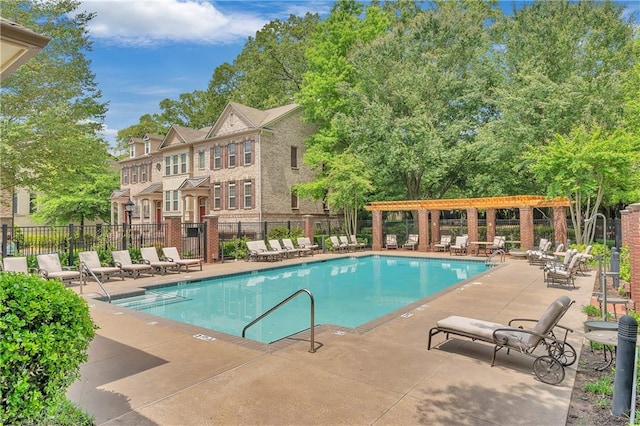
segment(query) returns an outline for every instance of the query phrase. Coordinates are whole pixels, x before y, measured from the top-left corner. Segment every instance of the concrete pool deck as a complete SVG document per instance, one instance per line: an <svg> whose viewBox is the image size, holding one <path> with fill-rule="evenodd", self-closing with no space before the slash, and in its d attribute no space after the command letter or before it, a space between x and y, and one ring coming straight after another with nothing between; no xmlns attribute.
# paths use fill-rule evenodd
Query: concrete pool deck
<svg viewBox="0 0 640 426"><path fill-rule="evenodd" d="M299 339L268 345L227 336L94 300L99 293L97 284L90 282L81 289L94 320L99 327L89 349L89 360L81 367L81 378L69 388L68 397L94 416L97 425L313 424L402 425L416 424L565 425L575 378L576 363L567 368L563 383L553 387L537 380L532 372L533 358L518 353L499 351L495 367L490 367L492 345L458 338L445 342L442 333L434 338L435 348L427 350L428 331L438 319L454 314L505 323L514 318L538 318L551 301L566 293L575 302L560 323L575 330L567 340L580 353L584 335L582 306L590 304L595 272L577 278L575 289L546 287L540 267L507 256L505 263L436 296L424 300L368 328L355 330L328 325L316 328L316 352L311 354L309 340ZM293 259L275 263L229 262L205 266L201 271L105 283L111 295L136 291L141 286L334 258L336 254L320 254L311 258ZM447 254L419 253L399 250L373 253L452 258ZM470 256L455 259L480 259ZM79 293L80 287L70 287Z"/></svg>

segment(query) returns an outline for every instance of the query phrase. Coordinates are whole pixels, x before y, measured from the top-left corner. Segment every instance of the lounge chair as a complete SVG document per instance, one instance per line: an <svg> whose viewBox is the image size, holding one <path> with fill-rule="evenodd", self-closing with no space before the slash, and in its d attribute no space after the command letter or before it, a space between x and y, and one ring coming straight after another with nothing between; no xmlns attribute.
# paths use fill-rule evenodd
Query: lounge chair
<svg viewBox="0 0 640 426"><path fill-rule="evenodd" d="M408 239L403 245L403 249L408 249L415 250L418 244L418 238L419 238L418 234L409 234Z"/></svg>
<svg viewBox="0 0 640 426"><path fill-rule="evenodd" d="M140 249L141 253L144 263L151 266L157 271L163 275L165 275L168 270L175 270L178 274L180 271L180 266L175 262L160 259L157 251L155 247L144 247Z"/></svg>
<svg viewBox="0 0 640 426"><path fill-rule="evenodd" d="M450 255L457 254L458 254L462 255L467 253L468 237L469 236L464 235L462 236L457 236L454 244L450 245L449 250L450 251Z"/></svg>
<svg viewBox="0 0 640 426"><path fill-rule="evenodd" d="M308 237L299 237L297 238L298 246L302 248L307 248L313 251L316 250L320 250L320 245L311 243L310 238Z"/></svg>
<svg viewBox="0 0 640 426"><path fill-rule="evenodd" d="M527 257L530 264L537 264L544 263L543 256L550 250L551 246L551 242L546 239L541 239L537 250L527 250Z"/></svg>
<svg viewBox="0 0 640 426"><path fill-rule="evenodd" d="M293 243L291 239L287 238L283 238L282 240L282 244L285 250L290 253L295 253L296 251L300 257L304 254L308 254L313 255L313 251L309 248L304 247L300 247L296 248Z"/></svg>
<svg viewBox="0 0 640 426"><path fill-rule="evenodd" d="M37 255L38 271L45 279L56 279L66 284L75 281L82 282L82 273L73 267L62 267L59 257L57 253L52 254L47 254Z"/></svg>
<svg viewBox="0 0 640 426"><path fill-rule="evenodd" d="M197 258L183 259L180 256L176 247L163 247L163 254L166 260L177 263L180 267L184 267L186 272L188 272L190 266L199 266L201 272L202 270L203 264L202 260Z"/></svg>
<svg viewBox="0 0 640 426"><path fill-rule="evenodd" d="M85 252L80 252L79 255L80 262L88 277L94 276L100 279L101 283L109 279L113 275L119 275L122 281L125 278L122 270L118 267L103 266L100 261L97 251L87 251Z"/></svg>
<svg viewBox="0 0 640 426"><path fill-rule="evenodd" d="M279 260L280 256L266 248L266 244L261 239L256 241L247 241L246 244L249 251L248 260L252 260L256 261L265 260L271 261L272 260Z"/></svg>
<svg viewBox="0 0 640 426"><path fill-rule="evenodd" d="M504 236L495 236L491 245L486 245L485 248L485 254L488 255L493 253L499 250L505 250L506 237Z"/></svg>
<svg viewBox="0 0 640 426"><path fill-rule="evenodd" d="M572 255L568 266L560 265L545 271L545 281L547 282L547 286L558 284L572 286L575 288L575 277L579 265L580 257L574 254Z"/></svg>
<svg viewBox="0 0 640 426"><path fill-rule="evenodd" d="M289 250L285 248L283 248L278 239L272 239L270 240L269 241L269 246L271 247L271 251L278 253L280 256L289 258L288 257L297 253L299 256L299 251L295 250L295 247L293 250Z"/></svg>
<svg viewBox="0 0 640 426"><path fill-rule="evenodd" d="M582 253L578 253L577 255L580 256L578 271L580 271L584 276L588 269L588 263L593 257L590 253L592 249L592 245L588 245Z"/></svg>
<svg viewBox="0 0 640 426"><path fill-rule="evenodd" d="M508 355L511 348L534 358L533 369L536 376L539 380L549 384L559 384L565 377L564 367L572 364L576 361L577 355L575 349L565 341L570 329L557 324L573 303L565 294L552 302L542 315L539 320L515 318L506 325L472 318L457 316L451 316L441 320L429 331L428 348L430 350L433 336L440 333L445 333L447 340L451 334L490 343L494 345L491 367L495 364L497 351L505 347ZM544 347L545 355L537 355L533 352L539 347ZM534 323L532 328L524 328L523 323ZM557 338L555 334L559 336L564 335L562 339Z"/></svg>
<svg viewBox="0 0 640 426"><path fill-rule="evenodd" d="M5 257L3 260L3 272L11 272L27 274L34 272L36 272L36 270L28 268L27 257Z"/></svg>
<svg viewBox="0 0 640 426"><path fill-rule="evenodd" d="M135 279L141 276L142 273L149 273L154 277L154 269L151 265L145 264L133 263L131 259L130 254L128 250L122 250L120 251L112 251L112 255L114 262L115 266L121 269L125 274L125 272L131 276Z"/></svg>
<svg viewBox="0 0 640 426"><path fill-rule="evenodd" d="M563 243L560 243L556 248L553 253L547 254L546 253L541 255L540 258L541 263L545 264L549 262L555 262L557 263L562 256L566 256L569 250L565 251L565 247Z"/></svg>
<svg viewBox="0 0 640 426"><path fill-rule="evenodd" d="M451 235L442 235L440 239L440 243L434 244L434 249L437 251L448 251L451 244Z"/></svg>
<svg viewBox="0 0 640 426"><path fill-rule="evenodd" d="M388 249L397 249L398 247L397 240L397 236L394 234L388 234L386 235L385 248Z"/></svg>
<svg viewBox="0 0 640 426"><path fill-rule="evenodd" d="M348 250L348 245L340 242L337 236L330 236L330 240L332 244L334 250L339 251L343 251Z"/></svg>
<svg viewBox="0 0 640 426"><path fill-rule="evenodd" d="M347 250L351 250L354 251L357 249L358 245L351 242L347 236L345 235L341 235L343 236L339 236L339 240L342 245L346 245L347 249Z"/></svg>
<svg viewBox="0 0 640 426"><path fill-rule="evenodd" d="M364 250L366 246L366 244L357 240L356 235L350 235L350 243L357 249L362 249Z"/></svg>

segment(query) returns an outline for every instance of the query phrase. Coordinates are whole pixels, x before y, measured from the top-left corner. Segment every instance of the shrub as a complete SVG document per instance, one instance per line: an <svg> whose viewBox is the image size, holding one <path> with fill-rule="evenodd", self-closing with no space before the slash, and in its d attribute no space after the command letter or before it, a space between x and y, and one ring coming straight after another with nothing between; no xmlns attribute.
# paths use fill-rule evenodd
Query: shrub
<svg viewBox="0 0 640 426"><path fill-rule="evenodd" d="M90 317L86 302L59 282L25 274L6 273L0 275L0 405L0 424L42 423L38 418L64 403L66 390L79 376L79 365L87 360L87 348L94 335L95 326Z"/></svg>

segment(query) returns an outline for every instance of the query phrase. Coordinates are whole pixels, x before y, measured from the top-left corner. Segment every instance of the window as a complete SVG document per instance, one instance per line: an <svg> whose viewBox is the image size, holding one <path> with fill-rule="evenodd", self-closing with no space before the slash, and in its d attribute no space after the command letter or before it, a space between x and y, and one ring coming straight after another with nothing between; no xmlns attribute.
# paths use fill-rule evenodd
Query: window
<svg viewBox="0 0 640 426"><path fill-rule="evenodd" d="M298 201L298 197L296 194L292 192L291 195L291 208L293 209L297 209L299 208Z"/></svg>
<svg viewBox="0 0 640 426"><path fill-rule="evenodd" d="M235 209L236 207L236 186L235 182L230 182L228 185L228 208L231 209Z"/></svg>
<svg viewBox="0 0 640 426"><path fill-rule="evenodd" d="M200 151L198 154L198 167L201 171L202 170L205 168L205 153L204 151Z"/></svg>
<svg viewBox="0 0 640 426"><path fill-rule="evenodd" d="M126 185L127 184L129 183L129 169L128 167L124 167L122 170L122 183Z"/></svg>
<svg viewBox="0 0 640 426"><path fill-rule="evenodd" d="M179 203L178 194L178 190L174 190L173 193L173 209L174 211L178 211L179 209Z"/></svg>
<svg viewBox="0 0 640 426"><path fill-rule="evenodd" d="M144 164L140 166L140 178L141 182L146 182L147 180L147 171L148 165L146 164Z"/></svg>
<svg viewBox="0 0 640 426"><path fill-rule="evenodd" d="M149 200L145 200L144 202L143 200L143 214L144 218L148 219L150 216L150 202Z"/></svg>
<svg viewBox="0 0 640 426"><path fill-rule="evenodd" d="M297 159L298 153L298 148L294 146L291 146L291 168L293 169L297 169L298 167L298 157Z"/></svg>
<svg viewBox="0 0 640 426"><path fill-rule="evenodd" d="M180 173L187 173L187 155L188 154L184 153L180 155Z"/></svg>
<svg viewBox="0 0 640 426"><path fill-rule="evenodd" d="M171 159L168 155L166 158L165 156L165 176L169 176L171 173Z"/></svg>
<svg viewBox="0 0 640 426"><path fill-rule="evenodd" d="M149 154L151 151L151 144L149 140L145 140L144 152L145 154Z"/></svg>
<svg viewBox="0 0 640 426"><path fill-rule="evenodd" d="M171 211L171 191L165 191L165 211Z"/></svg>
<svg viewBox="0 0 640 426"><path fill-rule="evenodd" d="M213 193L214 209L217 210L221 209L221 185L219 184L214 184L213 191Z"/></svg>
<svg viewBox="0 0 640 426"><path fill-rule="evenodd" d="M220 169L221 167L221 148L220 146L216 146L213 150L213 159L214 157L213 168L216 169Z"/></svg>
<svg viewBox="0 0 640 426"><path fill-rule="evenodd" d="M135 146L134 144L130 144L129 154L130 158L134 158L135 156Z"/></svg>
<svg viewBox="0 0 640 426"><path fill-rule="evenodd" d="M178 174L179 167L178 158L179 158L178 155L173 155L173 159L172 157L173 163L173 174Z"/></svg>
<svg viewBox="0 0 640 426"><path fill-rule="evenodd" d="M131 181L134 184L138 182L138 166L133 166L131 169L132 172Z"/></svg>
<svg viewBox="0 0 640 426"><path fill-rule="evenodd" d="M253 207L252 202L252 182L250 181L245 181L244 184L244 207L245 209L249 209Z"/></svg>
<svg viewBox="0 0 640 426"><path fill-rule="evenodd" d="M245 141L244 144L244 165L248 165L252 164L252 141Z"/></svg>
<svg viewBox="0 0 640 426"><path fill-rule="evenodd" d="M228 145L228 166L231 167L235 167L236 165L236 145L232 143Z"/></svg>

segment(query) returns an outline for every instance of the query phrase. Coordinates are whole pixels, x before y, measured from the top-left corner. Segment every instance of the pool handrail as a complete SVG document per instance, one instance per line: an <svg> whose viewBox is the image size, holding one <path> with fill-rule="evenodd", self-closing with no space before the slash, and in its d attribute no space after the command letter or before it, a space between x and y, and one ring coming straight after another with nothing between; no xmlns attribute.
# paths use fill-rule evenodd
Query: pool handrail
<svg viewBox="0 0 640 426"><path fill-rule="evenodd" d="M307 289L300 289L295 292L268 310L253 320L243 328L242 333L242 337L245 338L245 333L247 329L267 316L271 313L279 308L294 298L299 294L304 293L308 294L310 298L310 333L311 349L308 351L311 353L315 353L315 343L314 339L315 323L315 303L313 294Z"/></svg>

